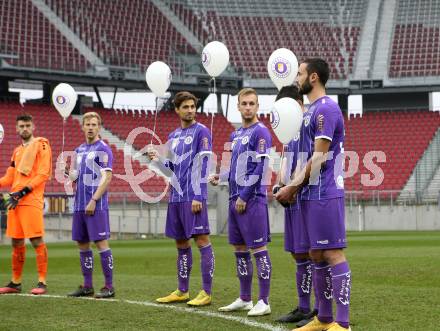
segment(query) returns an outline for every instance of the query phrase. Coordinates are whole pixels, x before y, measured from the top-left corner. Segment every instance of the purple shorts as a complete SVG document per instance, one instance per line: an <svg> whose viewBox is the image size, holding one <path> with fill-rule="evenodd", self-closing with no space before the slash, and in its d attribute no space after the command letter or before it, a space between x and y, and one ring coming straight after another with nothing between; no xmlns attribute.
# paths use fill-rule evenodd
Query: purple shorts
<svg viewBox="0 0 440 331"><path fill-rule="evenodd" d="M304 219L306 226L310 244L311 250L326 250L346 247L345 214L345 204L344 197L324 200L303 200L301 206Z"/></svg>
<svg viewBox="0 0 440 331"><path fill-rule="evenodd" d="M308 253L310 248L309 239L303 217L301 211L300 205L299 208L293 209L289 208L285 209L284 247L285 251L298 254Z"/></svg>
<svg viewBox="0 0 440 331"><path fill-rule="evenodd" d="M199 213L195 214L192 211L192 201L188 201L186 202L170 202L168 205L165 234L168 237L179 240L185 239L189 239L195 235L204 234L208 234L210 233L208 217L208 213L206 201L202 201L202 209Z"/></svg>
<svg viewBox="0 0 440 331"><path fill-rule="evenodd" d="M84 211L75 211L73 215L72 230L72 240L79 242L86 242L106 240L110 238L110 232L109 217L108 210L95 210L94 215L86 215Z"/></svg>
<svg viewBox="0 0 440 331"><path fill-rule="evenodd" d="M270 228L267 204L265 198L253 197L247 203L245 213L240 214L236 211L235 206L236 200L231 200L229 204L228 231L229 243L233 245L246 245L248 248L253 249L267 245L267 243L271 241L270 236Z"/></svg>

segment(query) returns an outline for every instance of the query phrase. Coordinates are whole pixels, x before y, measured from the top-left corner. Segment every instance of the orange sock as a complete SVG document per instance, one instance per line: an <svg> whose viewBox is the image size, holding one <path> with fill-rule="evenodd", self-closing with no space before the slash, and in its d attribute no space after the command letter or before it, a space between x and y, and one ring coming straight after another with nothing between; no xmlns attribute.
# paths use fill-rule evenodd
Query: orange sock
<svg viewBox="0 0 440 331"><path fill-rule="evenodd" d="M23 268L25 260L26 246L24 245L22 246L13 246L12 253L12 282L16 284L20 284L21 282Z"/></svg>
<svg viewBox="0 0 440 331"><path fill-rule="evenodd" d="M46 284L46 276L47 272L48 260L47 248L45 243L41 244L35 248L36 253L37 269L39 277L39 282L44 282L42 283Z"/></svg>

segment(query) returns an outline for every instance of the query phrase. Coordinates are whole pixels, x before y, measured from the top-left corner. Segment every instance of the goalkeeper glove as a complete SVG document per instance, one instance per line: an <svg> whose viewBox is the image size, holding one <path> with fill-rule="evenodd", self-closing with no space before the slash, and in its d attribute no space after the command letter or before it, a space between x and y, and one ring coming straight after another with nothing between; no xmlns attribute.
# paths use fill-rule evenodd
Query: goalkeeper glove
<svg viewBox="0 0 440 331"><path fill-rule="evenodd" d="M8 209L14 209L17 205L20 199L24 197L26 195L31 192L31 189L29 187L25 187L21 190L16 192L12 192L6 197L5 202L5 207Z"/></svg>

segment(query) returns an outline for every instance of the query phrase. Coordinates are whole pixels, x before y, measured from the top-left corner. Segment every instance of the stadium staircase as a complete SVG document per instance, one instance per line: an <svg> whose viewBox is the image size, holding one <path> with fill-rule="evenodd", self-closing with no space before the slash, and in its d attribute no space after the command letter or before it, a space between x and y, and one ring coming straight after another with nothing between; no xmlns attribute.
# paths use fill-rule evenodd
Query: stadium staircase
<svg viewBox="0 0 440 331"><path fill-rule="evenodd" d="M416 166L413 171L400 196L402 198L410 196L412 192L417 192L418 195L430 194L437 195L440 190L440 128L438 128L428 147L424 152L422 157L418 161Z"/></svg>
<svg viewBox="0 0 440 331"><path fill-rule="evenodd" d="M380 12L381 3L383 3L383 0L368 0L368 5L360 37L359 47L355 64L354 78L359 80L371 78L372 66L372 61L374 57L374 52L377 41L377 30L379 22L378 19Z"/></svg>
<svg viewBox="0 0 440 331"><path fill-rule="evenodd" d="M391 43L393 31L393 20L396 7L396 0L387 0L383 2L382 11L380 14L379 23L380 21L379 27L377 45L374 56L373 74L372 77L374 79L382 79L387 78L387 72L389 55L391 50Z"/></svg>

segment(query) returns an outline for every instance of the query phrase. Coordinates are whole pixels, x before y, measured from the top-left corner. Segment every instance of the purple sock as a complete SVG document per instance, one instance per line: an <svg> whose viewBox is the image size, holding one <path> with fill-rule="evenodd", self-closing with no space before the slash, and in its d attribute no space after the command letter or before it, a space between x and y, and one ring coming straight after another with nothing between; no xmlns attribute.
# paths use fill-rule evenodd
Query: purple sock
<svg viewBox="0 0 440 331"><path fill-rule="evenodd" d="M182 292L188 292L189 288L189 282L190 274L192 267L192 253L191 246L187 248L183 249L178 248L177 267L178 285L178 289Z"/></svg>
<svg viewBox="0 0 440 331"><path fill-rule="evenodd" d="M93 286L92 278L93 272L93 254L92 250L80 250L80 260L81 268L84 280L83 286L88 288L92 288Z"/></svg>
<svg viewBox="0 0 440 331"><path fill-rule="evenodd" d="M110 247L109 249L102 251L100 251L101 265L105 280L105 287L112 289L113 287L113 258L112 253Z"/></svg>
<svg viewBox="0 0 440 331"><path fill-rule="evenodd" d="M207 294L211 294L212 286L212 281L214 273L215 265L215 259L211 244L200 248L199 248L201 255L201 269L202 277L203 289Z"/></svg>
<svg viewBox="0 0 440 331"><path fill-rule="evenodd" d="M253 266L251 257L250 252L235 252L236 257L237 277L239 278L240 286L240 298L244 301L251 301L252 287L253 270Z"/></svg>
<svg viewBox="0 0 440 331"><path fill-rule="evenodd" d="M254 254L256 261L257 270L259 283L259 300L263 300L268 305L268 301L270 289L270 285L271 273L272 267L270 258L267 250L263 250L255 253Z"/></svg>
<svg viewBox="0 0 440 331"><path fill-rule="evenodd" d="M318 292L316 288L316 273L315 266L312 262L311 266L312 272L312 284L314 296L315 301L314 302L314 307L313 309L317 311L319 310L319 299Z"/></svg>
<svg viewBox="0 0 440 331"><path fill-rule="evenodd" d="M312 272L311 261L307 259L297 259L296 262L297 269L296 276L296 284L299 301L299 306L300 310L304 313L310 313L310 301L312 285Z"/></svg>
<svg viewBox="0 0 440 331"><path fill-rule="evenodd" d="M327 262L320 262L315 264L316 285L315 289L317 290L319 299L318 319L322 322L326 323L330 323L333 321L332 300L332 290L331 273L331 269Z"/></svg>
<svg viewBox="0 0 440 331"><path fill-rule="evenodd" d="M336 304L336 322L340 325L345 328L349 328L349 312L350 302L351 280L351 272L347 261L335 265L331 268L332 272L332 280L333 292Z"/></svg>

